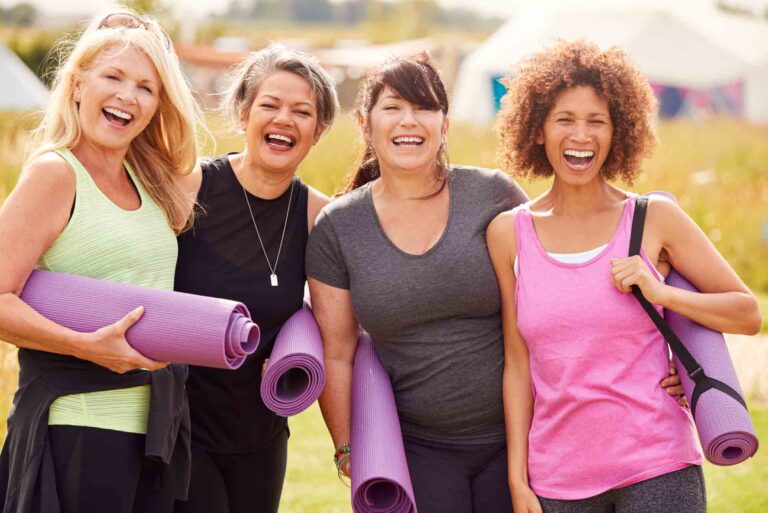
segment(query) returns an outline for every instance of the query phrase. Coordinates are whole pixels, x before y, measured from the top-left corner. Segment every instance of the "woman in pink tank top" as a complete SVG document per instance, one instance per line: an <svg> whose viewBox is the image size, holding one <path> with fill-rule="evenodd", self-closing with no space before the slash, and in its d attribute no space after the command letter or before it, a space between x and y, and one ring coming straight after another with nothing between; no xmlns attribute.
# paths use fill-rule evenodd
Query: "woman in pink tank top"
<svg viewBox="0 0 768 513"><path fill-rule="evenodd" d="M667 373L668 351L665 341L629 290L635 284L658 310L673 309L714 331L755 334L762 325L756 299L693 221L673 202L653 196L649 201L641 255L627 258L635 196L608 183L617 178L631 184L656 141L652 125L657 106L651 88L621 49L602 51L591 42L562 43L525 61L504 99L499 125L506 164L521 176L555 176L550 190L525 205L499 215L487 229L488 245L501 289L505 347L504 398L508 440L510 485L515 512L704 512L706 503L699 450L689 412L657 386ZM663 284L671 265L703 292L687 292Z"/></svg>

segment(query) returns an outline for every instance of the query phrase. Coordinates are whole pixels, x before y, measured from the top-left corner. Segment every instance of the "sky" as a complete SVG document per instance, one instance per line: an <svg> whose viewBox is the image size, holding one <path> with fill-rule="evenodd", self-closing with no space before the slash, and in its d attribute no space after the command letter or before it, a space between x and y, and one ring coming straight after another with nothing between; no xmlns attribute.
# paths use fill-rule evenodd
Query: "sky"
<svg viewBox="0 0 768 513"><path fill-rule="evenodd" d="M72 14L89 13L120 2L112 0L67 0L56 2L49 0L22 0L33 5L44 14ZM489 14L504 16L514 14L517 2L526 0L484 0L480 3L475 0L437 0L443 6L461 6ZM228 2L221 0L173 0L172 4L181 12L188 14L193 13L201 16L210 12L225 9ZM8 7L21 2L21 0L0 0L0 6Z"/></svg>

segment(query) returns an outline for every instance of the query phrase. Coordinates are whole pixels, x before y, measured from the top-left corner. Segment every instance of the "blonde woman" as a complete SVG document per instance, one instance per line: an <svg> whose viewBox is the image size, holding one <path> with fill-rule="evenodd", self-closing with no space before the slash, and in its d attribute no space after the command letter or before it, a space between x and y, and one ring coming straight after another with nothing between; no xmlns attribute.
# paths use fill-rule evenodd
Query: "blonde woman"
<svg viewBox="0 0 768 513"><path fill-rule="evenodd" d="M163 289L172 289L177 250L175 238L188 224L189 203L178 183L178 176L193 168L197 155L196 139L197 109L167 35L156 22L121 8L96 17L77 41L67 45L69 52L53 84L50 106L36 134L36 148L28 158L17 186L0 210L0 338L19 347L20 377L0 462L0 510L6 512L171 511L174 499L186 497L189 472L189 423L184 384L186 369L147 359L128 345L124 332L143 315L140 307L115 323L91 333L77 333L42 317L17 298L32 270L38 268Z"/></svg>

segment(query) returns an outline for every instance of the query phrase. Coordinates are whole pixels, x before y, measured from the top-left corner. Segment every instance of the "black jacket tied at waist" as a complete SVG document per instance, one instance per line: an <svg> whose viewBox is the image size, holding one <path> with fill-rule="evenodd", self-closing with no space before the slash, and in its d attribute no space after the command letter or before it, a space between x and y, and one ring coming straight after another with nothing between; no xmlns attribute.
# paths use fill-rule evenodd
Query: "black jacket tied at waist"
<svg viewBox="0 0 768 513"><path fill-rule="evenodd" d="M118 374L90 362L67 356L21 348L18 353L20 368L19 383L8 420L8 432L0 457L0 513L56 513L60 511L50 444L48 440L48 414L51 403L60 396L72 394L126 388L148 384L152 387L145 446L145 456L157 462L159 469L157 489L178 499L186 499L189 484L190 462L190 424L188 404L184 387L188 371L185 365L171 365L156 372L140 371Z"/></svg>

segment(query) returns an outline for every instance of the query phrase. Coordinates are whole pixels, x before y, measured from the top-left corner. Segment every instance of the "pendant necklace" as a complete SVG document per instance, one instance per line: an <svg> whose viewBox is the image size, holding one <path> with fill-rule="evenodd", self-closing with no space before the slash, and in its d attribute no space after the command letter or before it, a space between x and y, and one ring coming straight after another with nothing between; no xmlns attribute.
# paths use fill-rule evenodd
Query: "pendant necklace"
<svg viewBox="0 0 768 513"><path fill-rule="evenodd" d="M292 178L288 204L287 210L278 250L274 265L273 267L269 259L255 220L247 193L244 187L241 185L251 218L260 244L266 261L270 270L270 283L272 287L278 287L278 279L276 271L281 250L283 243L289 215L294 188L295 180Z"/></svg>

